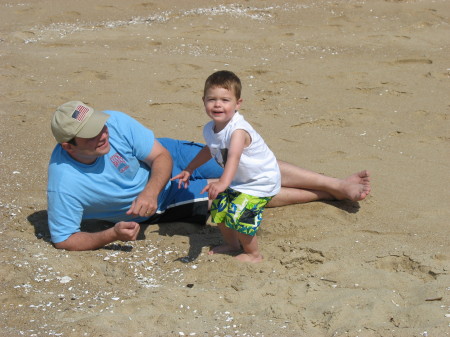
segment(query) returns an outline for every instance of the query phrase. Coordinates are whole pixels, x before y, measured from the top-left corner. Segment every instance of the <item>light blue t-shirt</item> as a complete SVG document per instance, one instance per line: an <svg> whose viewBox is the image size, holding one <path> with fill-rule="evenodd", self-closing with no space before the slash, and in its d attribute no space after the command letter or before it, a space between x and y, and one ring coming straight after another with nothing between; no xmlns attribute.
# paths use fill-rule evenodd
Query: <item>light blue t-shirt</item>
<svg viewBox="0 0 450 337"><path fill-rule="evenodd" d="M55 147L50 160L48 171L48 221L52 242L57 243L65 240L71 235L80 231L81 220L96 219L108 221L115 223L119 221L142 221L146 218L125 215L133 201L144 188L148 181L151 170L143 161L152 151L155 139L153 132L145 127L134 119L123 113L115 111L103 111L111 116L106 123L110 135L109 139L111 148L109 153L97 159L93 164L87 165L74 160L59 144ZM164 190L160 196L165 195Z"/></svg>

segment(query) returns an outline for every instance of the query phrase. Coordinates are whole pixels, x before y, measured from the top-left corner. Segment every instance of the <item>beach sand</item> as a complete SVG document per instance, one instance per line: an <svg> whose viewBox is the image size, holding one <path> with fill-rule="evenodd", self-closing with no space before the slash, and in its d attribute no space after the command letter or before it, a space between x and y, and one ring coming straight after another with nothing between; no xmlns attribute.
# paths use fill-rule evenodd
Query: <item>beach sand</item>
<svg viewBox="0 0 450 337"><path fill-rule="evenodd" d="M133 1L11 1L0 3L0 73L1 243L0 336L13 336L448 336L450 332L449 222L450 178L450 2L445 0L301 1ZM128 113L153 130L157 136L202 141L202 126L208 121L201 100L204 81L214 70L232 70L243 80L243 112L279 158L327 175L343 178L365 168L372 173L372 194L361 202L320 202L268 209L258 236L265 261L257 265L240 263L226 255L207 256L208 249L222 239L214 223L201 227L182 222L144 227L137 242L118 242L96 251L72 252L56 250L49 241L46 211L47 162L55 143L50 131L50 119L56 107L69 100L82 100L97 109L114 109Z"/></svg>

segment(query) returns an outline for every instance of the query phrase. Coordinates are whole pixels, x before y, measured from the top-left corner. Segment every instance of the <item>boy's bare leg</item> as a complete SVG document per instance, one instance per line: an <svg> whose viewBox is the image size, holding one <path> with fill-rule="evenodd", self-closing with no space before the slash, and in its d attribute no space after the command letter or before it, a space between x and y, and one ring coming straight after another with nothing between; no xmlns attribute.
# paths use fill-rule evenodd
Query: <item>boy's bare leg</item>
<svg viewBox="0 0 450 337"><path fill-rule="evenodd" d="M258 248L258 244L256 236L257 235L253 236L237 232L237 235L241 244L243 248L244 252L236 256L235 258L241 261L246 262L250 262L254 263L263 261L263 257L260 253Z"/></svg>
<svg viewBox="0 0 450 337"><path fill-rule="evenodd" d="M279 194L272 199L267 207L273 207L319 200L341 200L346 199L354 201L359 201L364 199L370 192L370 174L366 170L358 172L344 179L340 179L334 178L301 168L297 166L278 160L281 174L281 184L282 188Z"/></svg>
<svg viewBox="0 0 450 337"><path fill-rule="evenodd" d="M208 253L209 255L216 254L230 254L235 253L241 251L241 246L238 237L238 232L227 227L226 227L224 223L220 223L216 225L218 226L224 239L225 244L221 245L211 248Z"/></svg>

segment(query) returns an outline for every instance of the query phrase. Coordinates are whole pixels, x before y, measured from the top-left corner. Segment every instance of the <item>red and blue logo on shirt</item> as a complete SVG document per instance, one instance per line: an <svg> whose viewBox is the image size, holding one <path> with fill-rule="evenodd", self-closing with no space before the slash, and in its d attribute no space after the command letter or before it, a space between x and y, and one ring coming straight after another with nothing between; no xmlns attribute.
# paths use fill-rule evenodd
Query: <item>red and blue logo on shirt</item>
<svg viewBox="0 0 450 337"><path fill-rule="evenodd" d="M125 172L129 167L128 163L125 160L120 154L116 153L110 157L110 159L113 164L119 171L121 173Z"/></svg>

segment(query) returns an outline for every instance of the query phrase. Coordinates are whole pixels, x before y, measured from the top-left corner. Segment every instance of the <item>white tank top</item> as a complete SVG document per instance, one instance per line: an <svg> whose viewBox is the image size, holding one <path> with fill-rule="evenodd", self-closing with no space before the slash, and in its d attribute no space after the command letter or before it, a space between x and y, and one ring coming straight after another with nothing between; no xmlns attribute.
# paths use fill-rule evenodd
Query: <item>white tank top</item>
<svg viewBox="0 0 450 337"><path fill-rule="evenodd" d="M281 177L280 172L275 155L271 151L262 138L244 118L237 111L232 119L223 130L217 133L214 132L214 122L212 121L205 125L203 132L204 137L212 155L223 168L226 162L228 150L233 132L238 129L246 130L251 138L251 144L245 148L241 156L236 174L230 186L231 188L240 192L259 197L267 197L276 195L279 192L281 184Z"/></svg>

